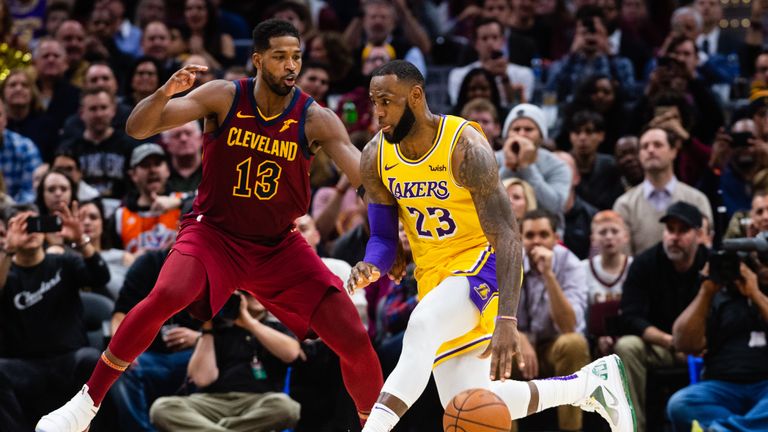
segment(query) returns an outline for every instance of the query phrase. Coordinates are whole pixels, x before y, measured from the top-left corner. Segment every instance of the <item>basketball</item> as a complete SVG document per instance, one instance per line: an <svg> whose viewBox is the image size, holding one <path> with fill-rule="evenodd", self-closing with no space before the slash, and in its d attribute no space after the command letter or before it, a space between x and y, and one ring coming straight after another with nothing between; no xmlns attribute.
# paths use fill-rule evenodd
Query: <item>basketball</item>
<svg viewBox="0 0 768 432"><path fill-rule="evenodd" d="M512 422L509 411L506 405L496 394L484 389L470 389L457 394L449 403L445 410L443 425L445 432L509 432L512 426Z"/></svg>

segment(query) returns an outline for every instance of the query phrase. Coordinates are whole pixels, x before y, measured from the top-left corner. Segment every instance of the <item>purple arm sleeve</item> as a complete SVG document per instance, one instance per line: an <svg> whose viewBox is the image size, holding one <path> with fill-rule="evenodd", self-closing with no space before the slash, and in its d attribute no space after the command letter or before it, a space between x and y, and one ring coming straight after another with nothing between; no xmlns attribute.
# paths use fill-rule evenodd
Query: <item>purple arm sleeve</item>
<svg viewBox="0 0 768 432"><path fill-rule="evenodd" d="M398 214L396 205L388 205L372 203L368 205L368 214L371 234L366 247L366 253L363 261L376 266L384 275L388 272L394 263L396 255L398 238Z"/></svg>

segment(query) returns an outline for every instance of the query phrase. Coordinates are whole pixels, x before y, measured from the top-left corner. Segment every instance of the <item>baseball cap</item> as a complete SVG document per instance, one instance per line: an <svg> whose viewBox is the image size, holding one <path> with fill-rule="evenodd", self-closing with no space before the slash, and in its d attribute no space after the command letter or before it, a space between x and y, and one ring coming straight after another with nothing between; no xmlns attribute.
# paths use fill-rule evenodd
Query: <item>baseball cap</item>
<svg viewBox="0 0 768 432"><path fill-rule="evenodd" d="M165 158L165 153L163 149L160 145L153 143L146 143L135 147L131 155L130 162L130 168L133 168L138 165L146 158L153 155L157 155Z"/></svg>
<svg viewBox="0 0 768 432"><path fill-rule="evenodd" d="M512 122L519 118L527 118L533 121L537 126L543 139L547 139L548 137L546 124L547 125L545 114L541 108L535 105L525 103L516 105L508 114L504 122L502 133L506 136L508 129Z"/></svg>
<svg viewBox="0 0 768 432"><path fill-rule="evenodd" d="M761 109L768 106L768 88L762 89L754 89L750 97L749 111L749 115L753 116Z"/></svg>
<svg viewBox="0 0 768 432"><path fill-rule="evenodd" d="M663 223L672 218L678 219L692 228L702 228L702 215L698 208L684 201L677 201L668 208L666 213L659 221Z"/></svg>

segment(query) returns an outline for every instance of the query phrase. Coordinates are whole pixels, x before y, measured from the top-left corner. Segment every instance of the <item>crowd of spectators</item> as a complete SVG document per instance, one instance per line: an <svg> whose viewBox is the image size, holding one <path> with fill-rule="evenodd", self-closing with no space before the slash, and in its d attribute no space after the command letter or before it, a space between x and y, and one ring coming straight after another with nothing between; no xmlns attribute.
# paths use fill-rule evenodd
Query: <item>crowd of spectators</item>
<svg viewBox="0 0 768 432"><path fill-rule="evenodd" d="M518 316L525 367L514 375L524 380L573 373L597 356L616 352L625 362L640 432L666 426L667 430L760 430L768 421L768 256L742 255L737 270L722 277L726 259L713 253L724 238L760 237L768 225L768 1L669 0L273 0L253 2L225 0L0 0L0 312L0 429L29 430L40 415L61 404L82 385L105 343L129 310L148 294L202 177L204 118L139 141L125 134L126 119L137 103L158 89L175 70L190 63L210 68L197 74L196 86L214 79L241 79L252 75L250 28L271 16L292 22L301 33L304 59L298 86L339 115L355 145L362 148L379 130L367 89L373 70L392 59L408 59L425 75L427 100L435 112L462 116L478 123L495 150L499 171L521 230L525 252L524 277ZM213 322L196 322L184 310L167 322L161 334L112 389L92 430L243 430L244 424L258 430L337 431L358 428L352 402L344 392L336 356L318 339L298 341L251 297L241 292ZM309 214L296 221L297 228L342 281L363 255L369 234L366 206L325 154L315 156L310 175L313 199ZM412 263L400 281L382 279L352 297L388 374L394 368L408 317L418 301ZM693 360L685 355L703 357L704 371L669 400L666 413L650 410L649 376L659 369L677 370ZM441 407L432 386L396 429L402 431L440 431ZM578 408L560 407L554 428L571 432L587 428ZM56 214L63 223L52 232L27 234L31 220ZM88 323L96 308L89 291L112 307L103 330Z"/></svg>

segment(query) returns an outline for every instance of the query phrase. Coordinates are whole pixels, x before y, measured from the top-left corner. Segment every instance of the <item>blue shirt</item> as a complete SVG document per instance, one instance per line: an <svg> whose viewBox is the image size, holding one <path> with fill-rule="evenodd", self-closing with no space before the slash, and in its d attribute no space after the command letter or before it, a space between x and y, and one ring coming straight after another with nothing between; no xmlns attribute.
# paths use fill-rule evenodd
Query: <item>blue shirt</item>
<svg viewBox="0 0 768 432"><path fill-rule="evenodd" d="M550 90L557 91L559 101L564 101L583 80L592 75L599 74L605 74L619 82L625 93L631 95L635 88L635 79L634 68L630 60L624 57L601 55L590 59L579 53L568 55L554 63L550 68L548 81L546 87Z"/></svg>
<svg viewBox="0 0 768 432"><path fill-rule="evenodd" d="M7 192L17 203L32 203L35 199L35 193L32 182L34 170L42 163L39 151L33 141L28 138L6 129L2 134L2 143L0 143L0 166L6 184Z"/></svg>

